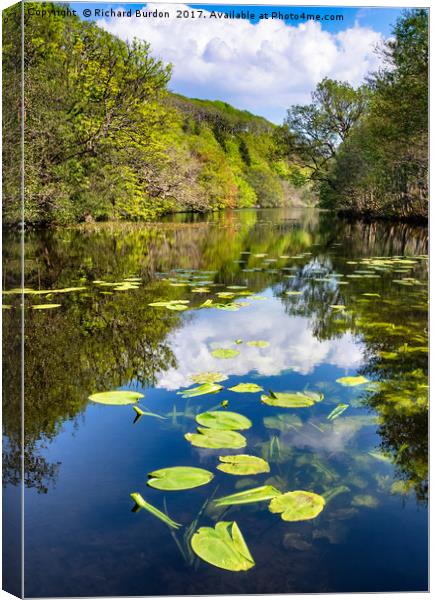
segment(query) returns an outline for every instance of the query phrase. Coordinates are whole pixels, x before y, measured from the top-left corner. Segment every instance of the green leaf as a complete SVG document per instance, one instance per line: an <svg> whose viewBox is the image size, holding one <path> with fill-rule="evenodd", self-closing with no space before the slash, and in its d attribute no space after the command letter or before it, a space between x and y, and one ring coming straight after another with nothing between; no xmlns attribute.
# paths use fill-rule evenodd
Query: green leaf
<svg viewBox="0 0 435 600"><path fill-rule="evenodd" d="M135 501L137 507L146 510L165 523L172 528L177 529L182 525L174 521L164 513L143 499L143 498L140 494L135 492L130 494L131 498Z"/></svg>
<svg viewBox="0 0 435 600"><path fill-rule="evenodd" d="M270 396L262 395L260 400L264 403L273 406L288 408L295 408L308 407L313 405L317 402L323 400L323 394L312 392L272 392L270 389Z"/></svg>
<svg viewBox="0 0 435 600"><path fill-rule="evenodd" d="M207 383L216 383L224 381L228 379L228 376L222 373L216 372L201 372L203 373L193 374L188 377L196 383L200 384Z"/></svg>
<svg viewBox="0 0 435 600"><path fill-rule="evenodd" d="M323 509L325 505L325 501L323 497L315 493L298 490L283 494L275 498L270 502L269 507L270 512L275 513L281 513L281 518L286 521L297 521L308 520L316 517Z"/></svg>
<svg viewBox="0 0 435 600"><path fill-rule="evenodd" d="M183 398L189 398L202 395L209 394L213 394L217 393L223 389L223 386L219 385L215 383L205 383L197 387L182 391L177 392L177 394L182 395Z"/></svg>
<svg viewBox="0 0 435 600"><path fill-rule="evenodd" d="M250 383L240 383L228 389L234 392L241 393L254 393L263 391L262 387L256 384Z"/></svg>
<svg viewBox="0 0 435 600"><path fill-rule="evenodd" d="M253 347L264 348L270 346L270 344L268 341L262 340L251 340L253 341L248 341L247 344L248 346Z"/></svg>
<svg viewBox="0 0 435 600"><path fill-rule="evenodd" d="M213 357L221 359L228 359L233 358L239 355L241 353L237 350L233 349L228 349L220 348L212 351L211 353Z"/></svg>
<svg viewBox="0 0 435 600"><path fill-rule="evenodd" d="M369 382L370 381L363 376L347 376L337 379L336 381L342 385L345 386L351 387L361 385Z"/></svg>
<svg viewBox="0 0 435 600"><path fill-rule="evenodd" d="M149 411L145 411L143 410L139 407L135 405L134 404L133 408L136 413L137 413L138 417L147 416L149 416L157 418L164 420L166 420L166 417Z"/></svg>
<svg viewBox="0 0 435 600"><path fill-rule="evenodd" d="M245 447L247 443L245 437L236 431L226 430L210 429L202 427L198 427L198 433L188 433L184 436L192 445L197 447L213 449L230 448L237 449Z"/></svg>
<svg viewBox="0 0 435 600"><path fill-rule="evenodd" d="M126 390L118 390L116 391L101 392L93 394L88 397L91 401L102 404L111 405L126 405L133 404L139 400L139 399L144 397L144 395L140 393Z"/></svg>
<svg viewBox="0 0 435 600"><path fill-rule="evenodd" d="M345 403L341 404L338 404L335 409L334 409L328 414L327 419L332 421L342 414L349 406L349 404L343 404Z"/></svg>
<svg viewBox="0 0 435 600"><path fill-rule="evenodd" d="M35 310L44 310L49 309L56 308L61 306L61 304L57 304L53 303L54 304L41 304L33 305L31 308Z"/></svg>
<svg viewBox="0 0 435 600"><path fill-rule="evenodd" d="M228 474L237 475L250 475L270 472L269 464L263 459L255 456L242 454L238 455L234 455L220 456L219 459L222 463L217 466L217 469Z"/></svg>
<svg viewBox="0 0 435 600"><path fill-rule="evenodd" d="M202 468L178 466L160 469L149 473L150 478L147 483L150 486L159 490L174 491L190 489L204 485L210 482L214 476L211 472Z"/></svg>
<svg viewBox="0 0 435 600"><path fill-rule="evenodd" d="M270 485L265 485L260 487L250 489L230 495L216 499L213 503L217 506L235 505L266 501L281 495L280 491Z"/></svg>
<svg viewBox="0 0 435 600"><path fill-rule="evenodd" d="M245 416L231 411L208 411L200 414L196 416L196 421L201 425L212 429L227 430L243 430L248 429L252 426L252 422Z"/></svg>
<svg viewBox="0 0 435 600"><path fill-rule="evenodd" d="M251 555L244 539L236 522L225 522L221 521L216 524L215 528L207 527L202 527L191 537L191 546L196 555L205 561L219 568L232 571L246 571L256 565Z"/></svg>

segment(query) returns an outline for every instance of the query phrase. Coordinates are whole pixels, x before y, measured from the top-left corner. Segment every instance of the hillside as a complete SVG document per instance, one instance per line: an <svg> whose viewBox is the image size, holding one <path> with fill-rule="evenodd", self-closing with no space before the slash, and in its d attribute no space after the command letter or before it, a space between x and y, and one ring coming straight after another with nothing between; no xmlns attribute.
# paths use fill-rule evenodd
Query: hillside
<svg viewBox="0 0 435 600"><path fill-rule="evenodd" d="M169 92L171 67L154 58L150 46L145 42L126 43L90 23L73 16L65 18L52 14L42 20L25 12L25 214L26 224L36 226L62 225L88 220L153 220L166 213L181 211L202 211L257 206L268 207L299 203L309 196L304 170L281 158L277 150L276 127L265 119L237 109L223 102L191 99ZM5 225L13 225L20 220L19 168L20 94L20 5L4 10L3 31L4 156L3 213ZM57 5L45 3L48 11Z"/></svg>

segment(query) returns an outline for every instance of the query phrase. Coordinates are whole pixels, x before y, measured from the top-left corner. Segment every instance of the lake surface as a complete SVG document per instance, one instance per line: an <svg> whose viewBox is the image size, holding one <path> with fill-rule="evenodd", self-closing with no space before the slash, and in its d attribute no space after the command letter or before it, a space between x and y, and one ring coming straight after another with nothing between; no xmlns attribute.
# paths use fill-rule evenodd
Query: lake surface
<svg viewBox="0 0 435 600"><path fill-rule="evenodd" d="M244 210L198 217L177 216L159 225L107 224L27 235L25 266L25 357L25 596L57 596L427 591L427 229L403 224L348 222L318 210ZM19 285L19 238L4 237L4 289L13 292L4 296L4 363L5 507L17 506L19 495L19 296L12 291ZM192 555L187 528L212 527L220 520L237 522L256 564L247 573L221 570ZM323 511L311 521L287 522L268 510L269 501L218 508L212 499L268 483L282 492L305 489L328 498ZM237 412L252 420L244 449L204 449L192 446L183 434L196 431L195 415L210 409ZM178 465L202 467L215 474L211 483L191 490L165 492L146 486L149 471ZM217 470L218 456L243 453L262 457L270 464L270 473L237 477ZM135 422L133 406L107 406L87 400L91 393L125 388L143 393L141 408L166 418L145 415ZM323 400L304 408L278 408L260 401L269 390L323 393ZM179 392L196 386L190 375L214 371L226 376L221 392L184 399ZM184 526L176 531L145 510L133 511L132 491ZM228 389L240 383L255 383L265 391L239 394ZM234 358L217 358L211 353L218 348L238 350ZM161 301L187 305L187 311L149 305ZM364 383L348 386L336 380L362 375ZM327 419L338 404L348 405L336 419ZM36 304L61 304L37 311Z"/></svg>

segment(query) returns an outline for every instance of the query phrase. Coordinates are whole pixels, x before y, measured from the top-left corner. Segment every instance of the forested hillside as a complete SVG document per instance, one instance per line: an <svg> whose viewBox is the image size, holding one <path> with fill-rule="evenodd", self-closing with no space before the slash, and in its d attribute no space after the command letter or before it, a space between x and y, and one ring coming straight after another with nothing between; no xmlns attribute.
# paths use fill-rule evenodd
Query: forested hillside
<svg viewBox="0 0 435 600"><path fill-rule="evenodd" d="M254 206L271 207L296 202L309 194L309 186L305 186L305 170L278 155L275 134L276 126L261 118L218 101L191 100L168 92L172 67L154 58L150 46L145 42L125 43L94 25L76 18L51 15L44 18L30 16L28 3L25 14L25 220L28 225L43 226L93 220L123 219L130 220L152 220L165 213L184 210L210 210ZM3 214L5 224L16 224L21 218L19 191L20 137L20 4L5 11L3 36L4 152ZM55 4L44 4L47 10L56 8Z"/></svg>
<svg viewBox="0 0 435 600"><path fill-rule="evenodd" d="M426 219L428 214L428 11L423 9L405 12L392 29L392 35L378 51L384 60L379 71L372 74L360 88L354 89L347 83L325 79L317 87L312 96L312 104L291 106L285 123L278 133L285 154L306 167L319 195L321 206L348 213L359 215L412 219Z"/></svg>

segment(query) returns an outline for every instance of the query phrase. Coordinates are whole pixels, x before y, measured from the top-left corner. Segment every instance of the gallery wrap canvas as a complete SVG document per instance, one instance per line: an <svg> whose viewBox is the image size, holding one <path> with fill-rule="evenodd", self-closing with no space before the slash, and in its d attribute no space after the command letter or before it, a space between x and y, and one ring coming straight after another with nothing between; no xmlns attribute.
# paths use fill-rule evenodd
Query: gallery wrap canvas
<svg viewBox="0 0 435 600"><path fill-rule="evenodd" d="M22 2L3 10L3 257L3 591L22 598L427 592L428 588L428 266L428 8L134 3L120 2Z"/></svg>

